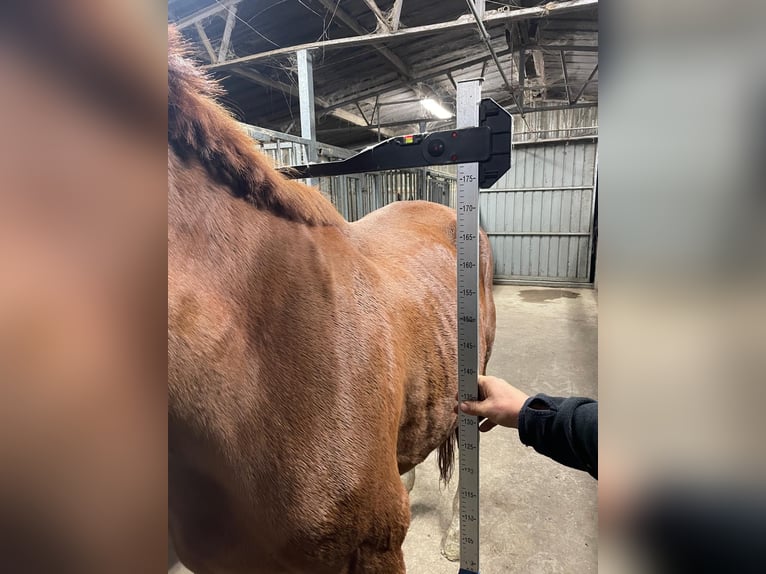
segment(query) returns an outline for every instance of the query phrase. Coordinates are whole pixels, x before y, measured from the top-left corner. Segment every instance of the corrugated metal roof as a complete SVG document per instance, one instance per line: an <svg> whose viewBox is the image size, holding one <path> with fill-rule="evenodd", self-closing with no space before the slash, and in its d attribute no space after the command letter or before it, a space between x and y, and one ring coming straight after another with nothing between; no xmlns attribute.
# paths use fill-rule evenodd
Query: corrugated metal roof
<svg viewBox="0 0 766 574"><path fill-rule="evenodd" d="M448 109L454 110L454 87L446 72L451 71L453 79L476 77L484 71L483 93L510 107L514 102L474 25L460 30L414 37L390 39L380 44L314 51L314 80L316 101L332 104L342 103L342 111L371 121L376 102L404 101L425 95L436 98ZM378 27L376 16L359 0L234 0L235 7L229 7L233 0L168 0L169 21L177 22L207 8L218 8L218 12L200 21L216 52L219 48L229 10L237 10L228 55L228 59L311 42L359 35L325 7L326 2L344 11L369 33ZM504 71L520 100L518 47L524 38L526 45L524 104L533 106L567 104L567 93L559 47L566 46L564 53L570 98L577 96L598 62L598 12L593 8L555 17L522 21L518 26L492 22L487 28ZM234 69L218 73L228 94L225 101L241 120L273 129L298 133L297 69L294 53L248 63L243 69L255 72L268 81L253 81ZM402 4L401 23L403 28L447 22L469 13L465 0L407 0ZM358 145L376 138L375 134L333 116L317 106L318 130L320 140L343 146ZM428 117L424 109L417 102L380 108L380 120L393 132L404 133L418 129L414 121ZM413 77L407 82L378 48L383 46L403 62ZM187 26L182 32L198 49L200 59L207 63L207 53L194 26ZM597 101L598 73L582 92L580 103ZM521 0L512 3L517 7L543 4L536 0ZM376 0L381 10L388 12L394 0ZM488 9L512 2L489 2ZM283 86L293 86L292 93L287 93ZM429 130L441 125L435 122L428 125Z"/></svg>

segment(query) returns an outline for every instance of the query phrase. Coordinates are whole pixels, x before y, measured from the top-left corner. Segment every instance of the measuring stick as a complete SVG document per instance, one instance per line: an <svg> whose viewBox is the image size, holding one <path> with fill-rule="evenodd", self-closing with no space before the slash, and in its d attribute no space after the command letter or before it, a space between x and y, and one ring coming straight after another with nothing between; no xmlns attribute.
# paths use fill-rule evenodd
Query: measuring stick
<svg viewBox="0 0 766 574"><path fill-rule="evenodd" d="M460 401L478 400L479 336L479 163L464 163L457 166L457 270L458 356L458 393ZM477 417L465 415L460 411L459 416L459 481L460 503L460 574L479 573L479 434ZM457 129L479 126L480 79L459 82L457 86Z"/></svg>

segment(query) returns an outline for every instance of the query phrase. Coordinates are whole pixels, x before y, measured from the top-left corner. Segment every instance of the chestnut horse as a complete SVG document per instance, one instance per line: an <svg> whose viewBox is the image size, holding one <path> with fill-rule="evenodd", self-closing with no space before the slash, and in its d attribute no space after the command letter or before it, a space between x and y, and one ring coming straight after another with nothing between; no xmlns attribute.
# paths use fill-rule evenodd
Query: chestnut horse
<svg viewBox="0 0 766 574"><path fill-rule="evenodd" d="M399 477L438 448L442 478L449 478L456 427L456 275L455 214L445 206L424 202L397 202L350 225L317 190L283 178L215 99L219 89L184 56L178 34L171 30L168 69L168 290L169 508L171 536L180 560L197 574L350 573L395 574L406 571L401 547L410 521L408 497ZM481 236L481 369L490 355L495 329L491 255L486 236Z"/></svg>

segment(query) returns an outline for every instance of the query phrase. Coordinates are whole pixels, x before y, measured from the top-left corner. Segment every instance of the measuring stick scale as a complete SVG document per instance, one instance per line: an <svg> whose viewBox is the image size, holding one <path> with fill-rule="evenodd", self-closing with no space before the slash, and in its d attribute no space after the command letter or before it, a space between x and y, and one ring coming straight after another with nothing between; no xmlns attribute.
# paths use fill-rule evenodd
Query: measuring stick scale
<svg viewBox="0 0 766 574"><path fill-rule="evenodd" d="M457 291L458 359L458 394L460 401L478 400L479 335L479 163L464 163L457 166ZM473 574L479 572L479 442L478 417L465 415L459 412L459 482L460 504L460 574ZM457 129L479 126L480 80L471 80L457 83Z"/></svg>

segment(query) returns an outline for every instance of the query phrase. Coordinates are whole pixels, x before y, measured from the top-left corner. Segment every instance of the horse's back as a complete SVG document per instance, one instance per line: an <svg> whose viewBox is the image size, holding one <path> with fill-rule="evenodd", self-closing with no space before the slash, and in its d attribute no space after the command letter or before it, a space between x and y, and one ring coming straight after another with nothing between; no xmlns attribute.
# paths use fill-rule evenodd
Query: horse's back
<svg viewBox="0 0 766 574"><path fill-rule="evenodd" d="M402 252L402 247L415 243L422 246L424 241L428 241L431 245L443 245L455 250L455 231L456 219L454 210L442 205L425 201L397 201L372 212L350 226L355 234L372 240L379 239L386 241L377 244L379 249L390 248L394 255Z"/></svg>

